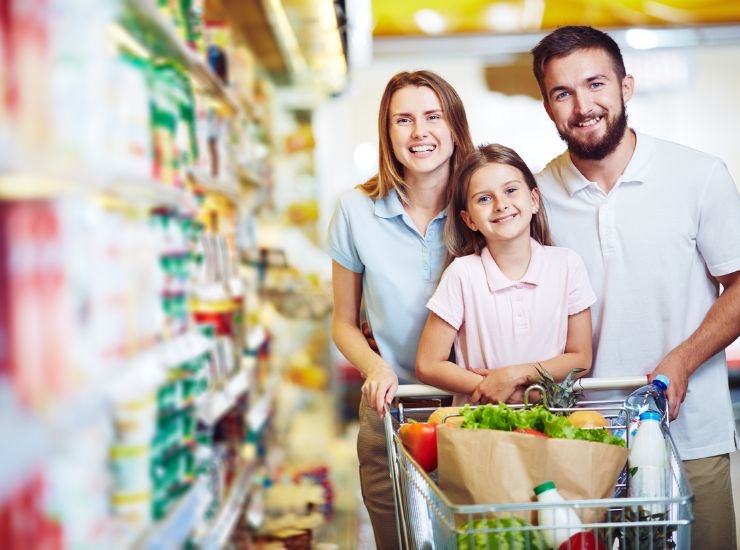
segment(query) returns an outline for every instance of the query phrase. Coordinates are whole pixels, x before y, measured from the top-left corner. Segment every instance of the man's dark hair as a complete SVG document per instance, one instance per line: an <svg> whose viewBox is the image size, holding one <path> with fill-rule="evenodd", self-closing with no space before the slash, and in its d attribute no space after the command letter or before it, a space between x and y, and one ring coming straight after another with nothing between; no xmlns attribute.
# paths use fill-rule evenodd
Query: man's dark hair
<svg viewBox="0 0 740 550"><path fill-rule="evenodd" d="M607 53L611 59L613 68L620 81L626 76L626 72L620 48L614 40L608 34L589 26L563 26L546 35L532 50L533 60L533 71L544 99L548 99L544 87L544 77L546 64L553 58L566 56L576 51L584 49L600 49Z"/></svg>

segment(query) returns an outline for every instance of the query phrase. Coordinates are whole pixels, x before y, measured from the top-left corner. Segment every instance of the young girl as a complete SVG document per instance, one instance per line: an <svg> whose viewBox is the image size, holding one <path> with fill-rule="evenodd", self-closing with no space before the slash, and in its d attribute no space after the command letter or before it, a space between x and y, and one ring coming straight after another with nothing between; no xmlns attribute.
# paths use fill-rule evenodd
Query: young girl
<svg viewBox="0 0 740 550"><path fill-rule="evenodd" d="M430 311L420 342L416 366L417 377L425 383L455 392L457 404L469 401L473 403L522 402L524 388L538 375L536 366L548 370L556 380L562 380L571 369L578 367L588 370L591 364L591 327L590 306L596 301L582 261L572 250L551 246L546 217L534 177L522 159L512 149L497 144L480 146L466 158L455 177L445 230L445 240L451 256L455 258L444 272L438 287L426 305ZM450 345L454 343L457 365L448 360Z"/></svg>
<svg viewBox="0 0 740 550"><path fill-rule="evenodd" d="M364 376L359 416L358 452L362 493L374 530L377 547L382 550L398 548L394 502L381 415L395 395L399 383L416 382L415 361L419 340L427 315L425 304L435 289L444 266L446 254L443 233L451 176L473 146L462 101L450 84L431 71L397 73L387 84L381 100L378 119L379 151L379 170L376 176L341 197L329 227L329 251L333 261L333 308L332 333L337 348ZM378 349L372 349L360 328L362 304Z"/></svg>

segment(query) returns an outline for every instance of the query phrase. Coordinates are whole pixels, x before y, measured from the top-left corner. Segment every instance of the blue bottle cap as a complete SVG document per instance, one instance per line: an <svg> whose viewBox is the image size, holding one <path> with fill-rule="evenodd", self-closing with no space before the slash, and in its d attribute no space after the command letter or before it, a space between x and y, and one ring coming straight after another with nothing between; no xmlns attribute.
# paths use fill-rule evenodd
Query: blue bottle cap
<svg viewBox="0 0 740 550"><path fill-rule="evenodd" d="M661 414L659 412L655 411L648 410L641 413L639 416L640 421L647 420L653 420L660 421L661 418Z"/></svg>
<svg viewBox="0 0 740 550"><path fill-rule="evenodd" d="M654 385L657 381L659 386L662 384L664 386L663 390L667 389L670 384L670 381L668 377L662 374L658 374L653 381Z"/></svg>

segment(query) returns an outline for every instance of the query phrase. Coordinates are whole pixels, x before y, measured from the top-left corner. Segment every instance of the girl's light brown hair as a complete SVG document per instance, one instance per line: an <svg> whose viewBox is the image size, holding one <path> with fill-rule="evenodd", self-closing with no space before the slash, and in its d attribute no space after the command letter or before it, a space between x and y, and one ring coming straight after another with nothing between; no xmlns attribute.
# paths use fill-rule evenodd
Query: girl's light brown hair
<svg viewBox="0 0 740 550"><path fill-rule="evenodd" d="M508 165L518 170L522 175L529 189L539 192L535 178L526 164L513 149L499 144L484 144L475 149L467 155L455 174L450 192L451 196L445 226L445 241L450 259L475 253L479 254L487 244L481 232L471 230L464 222L460 214L461 210L467 210L467 201L470 182L475 172L481 168L494 163ZM546 214L542 198L540 194L540 206L536 214L533 214L530 224L530 236L541 244L552 245Z"/></svg>
<svg viewBox="0 0 740 550"><path fill-rule="evenodd" d="M404 166L395 158L390 138L390 105L393 94L400 89L409 86L430 88L438 97L445 120L449 126L454 147L450 168L450 175L454 174L463 157L474 148L470 134L468 122L462 101L452 86L440 76L426 69L412 72L402 72L395 75L388 82L382 96L378 114L379 164L378 173L360 186L372 198L386 197L392 189L396 190L401 200L406 203L406 185L403 178Z"/></svg>

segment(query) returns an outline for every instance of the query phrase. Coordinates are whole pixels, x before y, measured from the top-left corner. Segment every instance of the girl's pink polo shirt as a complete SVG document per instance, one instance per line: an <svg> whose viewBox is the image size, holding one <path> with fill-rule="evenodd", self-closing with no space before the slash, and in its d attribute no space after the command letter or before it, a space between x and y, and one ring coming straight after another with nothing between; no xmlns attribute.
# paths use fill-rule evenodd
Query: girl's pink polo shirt
<svg viewBox="0 0 740 550"><path fill-rule="evenodd" d="M458 365L464 368L493 368L545 360L563 353L567 339L568 317L589 307L596 301L583 261L573 250L559 247L543 246L531 239L532 253L529 267L521 280L511 281L503 274L486 248L480 255L471 255L455 259L444 272L437 289L427 303L426 307L459 331L454 345Z"/></svg>

